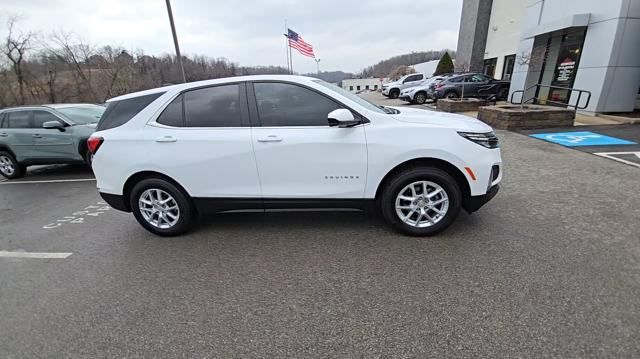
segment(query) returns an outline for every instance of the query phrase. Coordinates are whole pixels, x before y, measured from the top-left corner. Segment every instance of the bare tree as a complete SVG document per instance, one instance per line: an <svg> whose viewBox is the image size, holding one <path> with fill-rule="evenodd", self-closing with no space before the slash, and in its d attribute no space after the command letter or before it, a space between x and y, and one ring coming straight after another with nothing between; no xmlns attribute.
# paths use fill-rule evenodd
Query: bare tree
<svg viewBox="0 0 640 359"><path fill-rule="evenodd" d="M94 50L90 45L86 44L79 40L74 41L71 35L67 33L54 33L51 38L55 47L49 47L51 53L64 60L72 71L76 85L77 97L83 97L92 102L99 102L100 100L92 82L92 71L90 58L94 54ZM89 96L82 96L86 93Z"/></svg>
<svg viewBox="0 0 640 359"><path fill-rule="evenodd" d="M520 66L527 66L527 72L534 72L541 71L544 63L545 63L547 54L546 47L544 46L538 46L529 51L522 51L516 58L516 63ZM526 81L524 81L523 84L520 107L521 111L524 107L524 104L526 92Z"/></svg>
<svg viewBox="0 0 640 359"><path fill-rule="evenodd" d="M470 66L468 62L460 61L461 62L456 61L455 65L455 69L457 72L461 72L463 76L461 83L461 96L460 100L464 100L464 94L466 78L466 72L467 74L470 70Z"/></svg>
<svg viewBox="0 0 640 359"><path fill-rule="evenodd" d="M25 84L26 72L24 66L26 56L36 35L32 32L24 33L16 30L16 24L19 20L19 17L15 16L10 16L7 22L8 34L1 49L2 53L7 59L16 78L18 85L18 104L25 104Z"/></svg>

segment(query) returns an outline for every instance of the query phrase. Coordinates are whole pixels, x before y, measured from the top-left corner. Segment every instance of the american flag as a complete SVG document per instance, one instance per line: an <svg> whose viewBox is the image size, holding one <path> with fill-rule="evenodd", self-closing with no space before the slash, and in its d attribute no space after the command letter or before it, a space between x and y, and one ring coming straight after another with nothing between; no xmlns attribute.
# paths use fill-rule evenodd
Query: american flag
<svg viewBox="0 0 640 359"><path fill-rule="evenodd" d="M303 55L309 57L315 58L315 56L312 45L305 42L299 34L292 30L288 28L288 36L289 46L296 49Z"/></svg>

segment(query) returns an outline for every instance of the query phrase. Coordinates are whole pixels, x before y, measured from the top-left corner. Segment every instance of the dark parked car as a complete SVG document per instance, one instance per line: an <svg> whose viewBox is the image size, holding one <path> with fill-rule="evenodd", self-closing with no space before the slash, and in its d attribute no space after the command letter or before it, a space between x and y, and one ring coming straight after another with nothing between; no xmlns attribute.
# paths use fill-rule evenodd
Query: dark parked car
<svg viewBox="0 0 640 359"><path fill-rule="evenodd" d="M478 73L469 73L465 74L452 75L437 82L432 83L428 91L428 96L435 100L443 98L459 98L463 96L463 84L464 86L464 97L488 98L493 97L497 100L507 100L510 82L502 80L496 80L484 74Z"/></svg>

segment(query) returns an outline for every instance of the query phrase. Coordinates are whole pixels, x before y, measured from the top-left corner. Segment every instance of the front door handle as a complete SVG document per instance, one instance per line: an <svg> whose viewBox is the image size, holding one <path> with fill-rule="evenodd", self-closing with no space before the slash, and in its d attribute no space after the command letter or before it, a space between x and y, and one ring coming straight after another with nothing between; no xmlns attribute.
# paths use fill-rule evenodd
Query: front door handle
<svg viewBox="0 0 640 359"><path fill-rule="evenodd" d="M32 134L32 137L35 138L41 138L42 136L38 134Z"/></svg>
<svg viewBox="0 0 640 359"><path fill-rule="evenodd" d="M260 137L258 138L258 142L281 142L282 140L283 139L276 135L269 135L265 137Z"/></svg>
<svg viewBox="0 0 640 359"><path fill-rule="evenodd" d="M161 143L176 142L177 140L178 139L172 136L164 136L156 139L155 141Z"/></svg>
<svg viewBox="0 0 640 359"><path fill-rule="evenodd" d="M0 137L8 137L8 134L6 133L0 133Z"/></svg>

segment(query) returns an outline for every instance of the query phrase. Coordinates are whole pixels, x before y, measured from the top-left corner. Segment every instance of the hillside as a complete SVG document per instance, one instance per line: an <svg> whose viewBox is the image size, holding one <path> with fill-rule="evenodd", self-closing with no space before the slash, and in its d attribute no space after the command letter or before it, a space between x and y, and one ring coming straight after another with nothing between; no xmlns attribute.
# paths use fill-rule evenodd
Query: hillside
<svg viewBox="0 0 640 359"><path fill-rule="evenodd" d="M362 72L360 76L365 77L385 77L395 68L402 65L407 66L434 60L439 60L444 53L448 51L452 58L455 58L455 51L443 49L445 50L432 51L414 52L396 56L383 60L374 65L365 68Z"/></svg>

